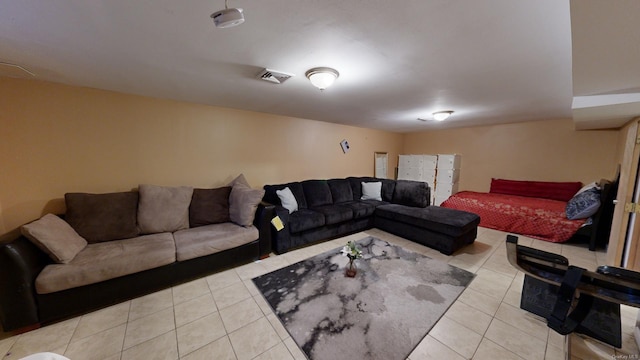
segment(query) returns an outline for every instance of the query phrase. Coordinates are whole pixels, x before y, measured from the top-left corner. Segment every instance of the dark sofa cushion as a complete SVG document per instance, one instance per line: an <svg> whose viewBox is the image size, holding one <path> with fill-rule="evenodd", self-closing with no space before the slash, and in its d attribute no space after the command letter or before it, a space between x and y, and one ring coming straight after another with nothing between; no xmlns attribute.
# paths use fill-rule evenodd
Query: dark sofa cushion
<svg viewBox="0 0 640 360"><path fill-rule="evenodd" d="M369 203L368 201L361 201L355 200L357 201L353 201L341 203L340 202L339 206L347 207L351 209L353 213L353 218L358 219L371 216L374 212L376 208L376 204Z"/></svg>
<svg viewBox="0 0 640 360"><path fill-rule="evenodd" d="M297 233L303 231L320 227L325 225L325 215L319 212L306 209L299 209L299 210L289 215L289 229L290 233Z"/></svg>
<svg viewBox="0 0 640 360"><path fill-rule="evenodd" d="M357 200L362 197L362 182L382 182L382 188L381 190L382 200L386 202L392 202L396 181L388 179L381 179L373 177L350 177L346 179L349 180L352 189L353 195L353 199Z"/></svg>
<svg viewBox="0 0 640 360"><path fill-rule="evenodd" d="M293 194L297 202L299 209L303 209L308 207L305 197L303 188L300 182L291 182L291 183L275 185L264 185L265 194L263 198L265 202L276 205L281 205L281 202L276 192L277 191L289 187Z"/></svg>
<svg viewBox="0 0 640 360"><path fill-rule="evenodd" d="M139 194L135 191L121 192L100 194L80 193L65 193L65 201L67 209L65 219L78 234L86 239L88 243L94 243L135 237L139 235L139 229L137 225L137 215Z"/></svg>
<svg viewBox="0 0 640 360"><path fill-rule="evenodd" d="M349 180L345 179L332 179L327 181L330 189L334 204L340 203L349 202L354 200L353 192L350 185Z"/></svg>
<svg viewBox="0 0 640 360"><path fill-rule="evenodd" d="M329 205L333 204L333 201L330 189L327 180L308 180L301 182L304 191L304 195L307 202L307 207L311 209L312 208L325 205Z"/></svg>
<svg viewBox="0 0 640 360"><path fill-rule="evenodd" d="M403 205L393 204L379 206L376 210L375 216L386 218L399 222L409 224L454 237L458 237L468 232L478 225L480 221L480 217L476 214L468 212L435 206L430 206L423 208L408 207Z"/></svg>
<svg viewBox="0 0 640 360"><path fill-rule="evenodd" d="M211 189L194 189L191 202L189 208L189 221L190 227L197 227L212 224L230 222L229 209L229 197L232 187L228 186L224 187Z"/></svg>
<svg viewBox="0 0 640 360"><path fill-rule="evenodd" d="M430 193L428 185L424 182L405 180L397 180L393 197L393 203L403 205L415 207L427 207L430 203Z"/></svg>
<svg viewBox="0 0 640 360"><path fill-rule="evenodd" d="M325 205L321 206L312 208L312 210L322 213L325 217L325 224L328 225L340 223L346 221L353 219L353 210L348 207L337 205Z"/></svg>

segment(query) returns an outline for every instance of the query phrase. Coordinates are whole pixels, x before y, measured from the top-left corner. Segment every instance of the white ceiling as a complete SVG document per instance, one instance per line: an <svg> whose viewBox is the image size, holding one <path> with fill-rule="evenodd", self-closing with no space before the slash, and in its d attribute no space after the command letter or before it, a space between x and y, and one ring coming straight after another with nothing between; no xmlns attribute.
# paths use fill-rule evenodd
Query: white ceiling
<svg viewBox="0 0 640 360"><path fill-rule="evenodd" d="M0 5L0 62L19 65L34 73L36 79L123 92L401 132L442 128L572 117L573 96L640 92L640 55L637 20L640 10L638 0L576 0L569 4L569 0L412 0L403 2L376 0L229 0L229 7L244 7L246 22L236 28L216 29L209 15L224 7L224 0L50 0L1 0ZM303 73L315 66L335 67L341 74L334 86L322 92L311 86ZM255 78L263 67L296 74L280 86ZM438 110L455 110L453 117L443 123L417 121ZM16 75L16 68L0 67L0 74ZM586 128L603 127L597 118L595 124L578 126ZM606 52L590 47L593 43L606 48ZM572 20L573 24L573 63L572 58Z"/></svg>

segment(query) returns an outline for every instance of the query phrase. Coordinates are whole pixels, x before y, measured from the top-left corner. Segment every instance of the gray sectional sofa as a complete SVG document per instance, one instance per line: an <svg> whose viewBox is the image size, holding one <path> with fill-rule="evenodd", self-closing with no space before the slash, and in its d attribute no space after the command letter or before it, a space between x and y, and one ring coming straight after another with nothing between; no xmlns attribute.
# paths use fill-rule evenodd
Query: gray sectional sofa
<svg viewBox="0 0 640 360"><path fill-rule="evenodd" d="M67 210L63 217L50 214L22 227L22 236L0 246L0 320L5 331L31 328L107 306L168 287L230 267L250 262L270 253L269 209L260 203L264 193L263 189L251 189L241 175L230 186L213 189L193 189L189 187L167 187L141 185L137 191L103 194L70 193L65 195Z"/></svg>
<svg viewBox="0 0 640 360"><path fill-rule="evenodd" d="M350 177L345 179L311 180L264 186L265 191L264 202L273 205L273 210L283 223L281 231L272 226L271 234L273 250L278 254L319 241L341 236L375 227L434 248L446 254L450 254L475 240L480 219L478 215L466 212L430 206L430 189L427 183L415 181L380 179L369 177ZM371 193L371 184L379 184L379 191ZM288 199L292 195L296 201ZM291 208L292 201L296 210ZM290 191L291 195L285 195Z"/></svg>

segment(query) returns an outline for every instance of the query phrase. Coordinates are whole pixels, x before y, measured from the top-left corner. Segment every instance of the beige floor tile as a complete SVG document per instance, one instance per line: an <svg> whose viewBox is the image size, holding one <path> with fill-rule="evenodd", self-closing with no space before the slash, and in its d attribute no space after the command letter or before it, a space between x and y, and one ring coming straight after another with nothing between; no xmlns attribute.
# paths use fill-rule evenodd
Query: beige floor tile
<svg viewBox="0 0 640 360"><path fill-rule="evenodd" d="M451 360L463 360L465 358L437 340L431 336L427 335L419 344L409 356L409 360L440 360L444 359Z"/></svg>
<svg viewBox="0 0 640 360"><path fill-rule="evenodd" d="M584 360L597 359L613 359L616 351L611 347L584 336L573 333L570 340L571 348L571 356Z"/></svg>
<svg viewBox="0 0 640 360"><path fill-rule="evenodd" d="M213 296L218 309L222 309L246 299L252 297L246 286L245 286L243 282L240 282L222 289L219 289L213 292Z"/></svg>
<svg viewBox="0 0 640 360"><path fill-rule="evenodd" d="M514 278L489 270L481 269L475 274L477 275L468 287L472 289L502 301Z"/></svg>
<svg viewBox="0 0 640 360"><path fill-rule="evenodd" d="M176 305L182 302L193 299L200 296L207 294L211 292L208 285L207 281L203 278L176 286L172 288L173 294L173 301Z"/></svg>
<svg viewBox="0 0 640 360"><path fill-rule="evenodd" d="M456 300L445 314L445 316L483 336L491 321L492 317L462 302Z"/></svg>
<svg viewBox="0 0 640 360"><path fill-rule="evenodd" d="M180 357L190 353L226 335L225 329L219 314L216 312L189 323L177 329L178 348Z"/></svg>
<svg viewBox="0 0 640 360"><path fill-rule="evenodd" d="M466 358L471 358L475 352L482 339L482 336L471 330L446 317L442 317L436 324L429 333L429 335Z"/></svg>
<svg viewBox="0 0 640 360"><path fill-rule="evenodd" d="M286 339L283 342L289 351L293 356L295 360L306 360L308 359L306 355L304 353L297 345L294 340L290 337Z"/></svg>
<svg viewBox="0 0 640 360"><path fill-rule="evenodd" d="M179 327L193 321L217 311L217 308L212 295L209 293L201 296L178 304L174 308L176 327Z"/></svg>
<svg viewBox="0 0 640 360"><path fill-rule="evenodd" d="M239 277L243 280L249 280L257 276L259 276L269 272L266 266L265 266L260 262L254 262L235 268L235 270Z"/></svg>
<svg viewBox="0 0 640 360"><path fill-rule="evenodd" d="M529 335L523 331L512 326L500 320L494 318L485 335L485 337L506 349L524 358L533 360L538 359L544 359L546 344L546 340L541 340L535 337Z"/></svg>
<svg viewBox="0 0 640 360"><path fill-rule="evenodd" d="M123 350L127 349L165 333L175 329L174 314L174 308L168 308L136 320L129 322L127 326Z"/></svg>
<svg viewBox="0 0 640 360"><path fill-rule="evenodd" d="M214 274L207 277L206 276L206 280L212 292L224 288L242 281L238 275L235 270L231 269L226 271Z"/></svg>
<svg viewBox="0 0 640 360"><path fill-rule="evenodd" d="M547 342L548 345L564 349L566 336L560 334L550 329L548 333L548 337Z"/></svg>
<svg viewBox="0 0 640 360"><path fill-rule="evenodd" d="M496 359L505 360L523 360L523 358L510 351L491 341L486 338L484 338L481 342L477 350L472 359L475 360L498 360Z"/></svg>
<svg viewBox="0 0 640 360"><path fill-rule="evenodd" d="M9 350L17 340L19 336L14 336L0 340L0 359L2 359L9 351Z"/></svg>
<svg viewBox="0 0 640 360"><path fill-rule="evenodd" d="M176 331L173 330L132 347L122 352L122 356L121 360L136 360L140 359L151 360L174 360L178 359L177 343L176 336Z"/></svg>
<svg viewBox="0 0 640 360"><path fill-rule="evenodd" d="M515 291L513 285L506 293L504 299L503 297L503 302L518 308L520 307L521 298L522 294L521 291L521 287L519 287Z"/></svg>
<svg viewBox="0 0 640 360"><path fill-rule="evenodd" d="M131 300L131 306L129 316L129 321L135 320L146 316L156 312L173 306L172 289L169 288L164 290L141 297Z"/></svg>
<svg viewBox="0 0 640 360"><path fill-rule="evenodd" d="M523 331L528 334L546 342L548 338L549 329L546 322L541 321L541 318L521 309L508 304L502 303L497 312L495 318L500 320Z"/></svg>
<svg viewBox="0 0 640 360"><path fill-rule="evenodd" d="M563 347L558 347L548 344L546 349L545 356L544 360L565 360L566 358L565 352Z"/></svg>
<svg viewBox="0 0 640 360"><path fill-rule="evenodd" d="M252 359L257 356L276 345L280 342L280 338L269 322L264 316L258 320L236 331L229 334L229 337L235 352L238 360L245 360Z"/></svg>
<svg viewBox="0 0 640 360"><path fill-rule="evenodd" d="M220 360L237 360L229 339L228 336L224 336L219 339L212 342L190 353L185 356L180 357L181 360L213 360L211 359Z"/></svg>
<svg viewBox="0 0 640 360"><path fill-rule="evenodd" d="M124 324L118 326L90 336L82 338L76 341L72 341L68 346L64 354L64 356L70 359L99 360L121 353L125 333L126 325Z"/></svg>
<svg viewBox="0 0 640 360"><path fill-rule="evenodd" d="M498 309L500 305L501 301L500 300L475 290L468 287L460 296L458 300L489 315L493 317Z"/></svg>
<svg viewBox="0 0 640 360"><path fill-rule="evenodd" d="M82 316L76 328L71 340L72 342L117 326L124 324L128 321L130 305L129 301L90 313Z"/></svg>
<svg viewBox="0 0 640 360"><path fill-rule="evenodd" d="M253 282L252 280L244 280L243 282L245 286L249 292L251 296L255 296L260 294L260 292L259 290Z"/></svg>
<svg viewBox="0 0 640 360"><path fill-rule="evenodd" d="M290 337L290 335L282 323L279 319L275 314L271 313L272 314L267 314L266 317L281 339L284 340L288 337Z"/></svg>
<svg viewBox="0 0 640 360"><path fill-rule="evenodd" d="M253 297L256 302L264 314L264 315L268 315L273 313L271 307L261 294L253 296Z"/></svg>
<svg viewBox="0 0 640 360"><path fill-rule="evenodd" d="M254 358L254 360L295 360L291 354L288 350L286 346L282 342Z"/></svg>
<svg viewBox="0 0 640 360"><path fill-rule="evenodd" d="M257 303L251 297L245 300L244 300L220 310L220 316L228 334L265 316Z"/></svg>
<svg viewBox="0 0 640 360"><path fill-rule="evenodd" d="M262 261L263 266L268 270L266 271L271 272L287 266L290 265L290 264L285 257L277 256L273 256L262 260Z"/></svg>
<svg viewBox="0 0 640 360"><path fill-rule="evenodd" d="M20 335L10 349L11 356L5 358L10 359L18 359L33 353L59 351L67 346L80 319L81 318L77 317L66 321L40 328L24 334Z"/></svg>
<svg viewBox="0 0 640 360"><path fill-rule="evenodd" d="M483 266L483 269L491 270L511 277L515 276L518 270L510 264L508 260L505 255L501 252L496 252L487 260Z"/></svg>

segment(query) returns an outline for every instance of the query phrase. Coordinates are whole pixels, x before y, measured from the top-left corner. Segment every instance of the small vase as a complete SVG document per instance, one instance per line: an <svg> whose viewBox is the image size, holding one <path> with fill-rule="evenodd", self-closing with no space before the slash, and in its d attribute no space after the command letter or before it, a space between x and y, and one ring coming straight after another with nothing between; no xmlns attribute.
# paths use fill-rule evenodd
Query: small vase
<svg viewBox="0 0 640 360"><path fill-rule="evenodd" d="M350 259L348 268L346 270L345 275L348 277L355 277L357 273L357 269L356 267L353 259Z"/></svg>

